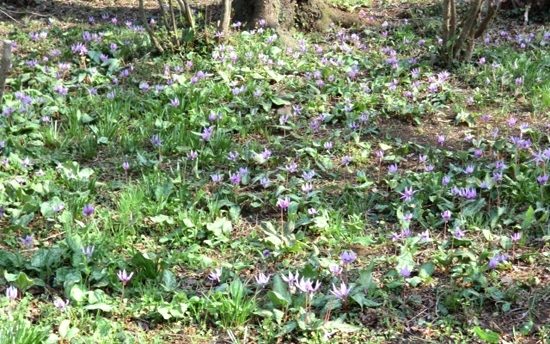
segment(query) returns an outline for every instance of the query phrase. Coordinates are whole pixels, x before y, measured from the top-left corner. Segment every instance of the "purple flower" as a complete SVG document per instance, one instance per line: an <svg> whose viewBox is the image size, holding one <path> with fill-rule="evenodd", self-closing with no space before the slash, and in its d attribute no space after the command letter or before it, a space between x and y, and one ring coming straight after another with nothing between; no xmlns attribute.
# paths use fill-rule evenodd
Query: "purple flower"
<svg viewBox="0 0 550 344"><path fill-rule="evenodd" d="M155 135L151 138L151 142L153 145L154 146L160 147L161 146L163 141L160 139L159 135Z"/></svg>
<svg viewBox="0 0 550 344"><path fill-rule="evenodd" d="M511 237L511 240L514 242L516 242L520 240L522 236L522 233L520 232L516 232L518 233L514 233Z"/></svg>
<svg viewBox="0 0 550 344"><path fill-rule="evenodd" d="M499 170L502 170L504 167L504 162L502 161L496 161L495 164L495 168Z"/></svg>
<svg viewBox="0 0 550 344"><path fill-rule="evenodd" d="M270 279L270 275L265 275L264 273L260 272L255 278L256 282L262 287L263 287L268 284Z"/></svg>
<svg viewBox="0 0 550 344"><path fill-rule="evenodd" d="M356 255L354 251L350 250L351 251L344 251L342 252L340 257L343 264L350 264L354 262L356 258Z"/></svg>
<svg viewBox="0 0 550 344"><path fill-rule="evenodd" d="M417 192L418 192L417 190L413 190L413 188L411 187L407 188L406 186L403 193L398 193L402 195L401 200L402 198L405 202L410 201L412 200L412 196Z"/></svg>
<svg viewBox="0 0 550 344"><path fill-rule="evenodd" d="M399 273L402 277L406 277L405 278L410 276L411 274L411 270L406 266L404 267L403 268L399 270Z"/></svg>
<svg viewBox="0 0 550 344"><path fill-rule="evenodd" d="M452 215L452 214L449 210L445 210L442 214L443 215L441 215L443 219L445 222L449 221Z"/></svg>
<svg viewBox="0 0 550 344"><path fill-rule="evenodd" d="M545 175L541 175L537 176L537 181L541 184L545 184L547 183L549 179L549 175L547 174L543 174Z"/></svg>
<svg viewBox="0 0 550 344"><path fill-rule="evenodd" d="M333 144L332 141L328 141L324 143L324 148L325 150L329 150L332 149Z"/></svg>
<svg viewBox="0 0 550 344"><path fill-rule="evenodd" d="M460 239L465 236L465 231L461 230L460 227L457 226L454 231L453 234L455 238Z"/></svg>
<svg viewBox="0 0 550 344"><path fill-rule="evenodd" d="M308 172L304 171L302 175L302 178L306 181L311 181L315 175L315 171L312 170Z"/></svg>
<svg viewBox="0 0 550 344"><path fill-rule="evenodd" d="M333 275L337 276L341 275L343 271L343 267L341 265L333 264L329 266L329 270Z"/></svg>
<svg viewBox="0 0 550 344"><path fill-rule="evenodd" d="M496 257L492 257L489 262L488 264L489 268L494 269L497 267L499 262L498 263L498 258Z"/></svg>
<svg viewBox="0 0 550 344"><path fill-rule="evenodd" d="M465 174L469 174L473 173L474 169L474 166L470 165L468 165L464 171Z"/></svg>
<svg viewBox="0 0 550 344"><path fill-rule="evenodd" d="M411 213L406 213L408 214L404 214L403 217L403 221L408 222L410 222L412 220L413 216Z"/></svg>
<svg viewBox="0 0 550 344"><path fill-rule="evenodd" d="M289 207L290 203L290 199L287 195L284 199L282 198L278 198L278 200L277 204L282 210L286 210Z"/></svg>
<svg viewBox="0 0 550 344"><path fill-rule="evenodd" d="M298 272L294 273L296 274L294 276L290 271L288 277L284 275L281 276L284 281L290 285L292 285L297 281L299 276Z"/></svg>
<svg viewBox="0 0 550 344"><path fill-rule="evenodd" d="M449 176L444 176L442 179L442 184L443 186L447 186L450 183L451 179Z"/></svg>
<svg viewBox="0 0 550 344"><path fill-rule="evenodd" d="M239 175L242 177L246 176L248 173L248 168L246 167L240 167L239 170Z"/></svg>
<svg viewBox="0 0 550 344"><path fill-rule="evenodd" d="M393 164L388 166L389 173L397 173L398 169L398 168L397 164Z"/></svg>
<svg viewBox="0 0 550 344"><path fill-rule="evenodd" d="M208 274L208 279L212 281L215 281L220 282L220 280L222 273L222 268L218 268Z"/></svg>
<svg viewBox="0 0 550 344"><path fill-rule="evenodd" d="M377 152L376 150L376 157L381 161L383 159L384 153L382 150L378 150Z"/></svg>
<svg viewBox="0 0 550 344"><path fill-rule="evenodd" d="M269 178L265 177L260 180L260 184L263 188L267 188L270 184L271 183Z"/></svg>
<svg viewBox="0 0 550 344"><path fill-rule="evenodd" d="M176 107L178 107L180 104L180 100L177 98L175 98L171 100L170 101L171 106Z"/></svg>
<svg viewBox="0 0 550 344"><path fill-rule="evenodd" d="M87 217L93 214L95 210L93 206L90 204L86 204L85 206L84 204L83 210L82 212L85 217Z"/></svg>
<svg viewBox="0 0 550 344"><path fill-rule="evenodd" d="M126 162L123 162L122 166L125 171L129 169L130 167L130 166L129 162L125 161Z"/></svg>
<svg viewBox="0 0 550 344"><path fill-rule="evenodd" d="M306 194L308 194L312 191L313 187L311 183L304 183L301 187L302 191Z"/></svg>
<svg viewBox="0 0 550 344"><path fill-rule="evenodd" d="M201 135L201 139L204 141L208 141L210 138L213 132L213 127L211 126L204 129L202 134Z"/></svg>
<svg viewBox="0 0 550 344"><path fill-rule="evenodd" d="M437 138L439 144L442 145L443 145L443 144L445 140L445 136L443 135L438 135Z"/></svg>
<svg viewBox="0 0 550 344"><path fill-rule="evenodd" d="M422 232L420 236L421 241L423 241L424 242L429 240L429 230L425 230L427 231Z"/></svg>
<svg viewBox="0 0 550 344"><path fill-rule="evenodd" d="M69 300L64 301L60 298L56 298L53 302L54 306L58 308L58 309L62 311L65 310L66 306L68 306L69 302Z"/></svg>
<svg viewBox="0 0 550 344"><path fill-rule="evenodd" d="M125 269L121 271L119 270L117 274L117 275L119 279L123 284L124 285L133 277L134 273L135 272L132 272L128 275Z"/></svg>
<svg viewBox="0 0 550 344"><path fill-rule="evenodd" d="M309 294L310 299L312 298L314 293L320 288L320 284L318 280L315 285L315 287L310 279L304 280L303 276L300 280L295 282L295 286L303 292Z"/></svg>
<svg viewBox="0 0 550 344"><path fill-rule="evenodd" d="M6 290L6 295L10 300L14 300L16 299L18 295L18 291L16 287L12 286L9 286Z"/></svg>
<svg viewBox="0 0 550 344"><path fill-rule="evenodd" d="M26 235L26 237L24 238L19 238L19 241L23 243L26 247L32 247L34 244L34 240L33 235Z"/></svg>
<svg viewBox="0 0 550 344"><path fill-rule="evenodd" d="M239 173L231 174L230 172L230 179L231 183L235 185L239 185L241 181L241 175Z"/></svg>
<svg viewBox="0 0 550 344"><path fill-rule="evenodd" d="M239 153L235 151L236 152L229 152L228 157L229 160L232 161L236 161L238 159L239 155Z"/></svg>
<svg viewBox="0 0 550 344"><path fill-rule="evenodd" d="M345 283L343 282L341 282L341 284L339 288L338 288L333 284L332 283L333 290L332 288L331 293L341 300L345 300L351 290L351 287L347 287Z"/></svg>
<svg viewBox="0 0 550 344"><path fill-rule="evenodd" d="M211 178L214 183L220 183L222 180L222 176L219 174L213 174L212 173Z"/></svg>
<svg viewBox="0 0 550 344"><path fill-rule="evenodd" d="M193 151L190 151L187 155L187 159L190 160L194 160L198 157L198 153L197 152L192 150Z"/></svg>
<svg viewBox="0 0 550 344"><path fill-rule="evenodd" d="M95 249L95 247L93 246L89 246L87 247L83 247L81 248L82 252L86 257L87 259L91 259L92 256Z"/></svg>
<svg viewBox="0 0 550 344"><path fill-rule="evenodd" d="M315 216L318 212L315 208L312 207L308 209L308 214L311 216Z"/></svg>

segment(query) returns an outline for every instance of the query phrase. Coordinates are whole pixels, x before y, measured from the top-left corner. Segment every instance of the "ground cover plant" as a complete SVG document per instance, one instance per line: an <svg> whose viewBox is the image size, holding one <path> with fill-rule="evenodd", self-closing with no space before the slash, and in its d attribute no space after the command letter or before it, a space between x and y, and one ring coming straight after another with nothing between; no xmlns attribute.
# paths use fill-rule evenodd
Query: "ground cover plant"
<svg viewBox="0 0 550 344"><path fill-rule="evenodd" d="M177 54L155 55L140 22L103 6L82 21L25 17L1 23L12 42L13 60L0 115L0 258L1 278L0 343L68 342L73 343L207 343L213 341L239 343L304 342L413 343L546 343L550 335L549 241L550 79L549 29L542 26L511 26L499 20L476 44L472 62L454 66L438 65L440 11L424 5L424 11L402 9L409 19L381 16L385 7L363 8L361 16L380 21L381 25L343 30L334 26L321 33L296 34L296 46L283 46L275 32L261 26L250 32L235 22L232 34L219 43L212 32Z"/></svg>

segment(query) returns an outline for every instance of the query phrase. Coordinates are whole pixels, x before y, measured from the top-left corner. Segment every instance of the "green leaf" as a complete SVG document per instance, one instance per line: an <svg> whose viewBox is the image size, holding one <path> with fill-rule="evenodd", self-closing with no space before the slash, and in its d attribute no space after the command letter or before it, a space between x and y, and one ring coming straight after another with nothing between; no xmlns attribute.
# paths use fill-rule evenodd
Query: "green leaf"
<svg viewBox="0 0 550 344"><path fill-rule="evenodd" d="M478 338L488 343L499 343L500 339L500 336L496 333L495 332L488 329L481 329L478 325L473 328L474 333L476 334Z"/></svg>
<svg viewBox="0 0 550 344"><path fill-rule="evenodd" d="M413 287L415 287L422 283L423 279L418 276L414 276L416 277L408 278L407 277L406 282Z"/></svg>
<svg viewBox="0 0 550 344"><path fill-rule="evenodd" d="M174 291L177 285L176 277L175 276L170 270L166 269L162 272L162 285L165 291L169 292L170 291Z"/></svg>
<svg viewBox="0 0 550 344"><path fill-rule="evenodd" d="M226 234L230 233L232 229L232 226L231 221L224 217L222 217L217 219L212 223L208 223L206 226L208 231L212 232L216 238L224 238Z"/></svg>
<svg viewBox="0 0 550 344"><path fill-rule="evenodd" d="M425 279L431 277L435 270L435 264L432 262L426 262L428 263L424 263L419 269L418 277Z"/></svg>
<svg viewBox="0 0 550 344"><path fill-rule="evenodd" d="M360 272L359 270L360 279L359 277L359 282L362 287L363 288L368 290L377 288L376 287L376 283L372 283L372 274L371 270L361 270Z"/></svg>
<svg viewBox="0 0 550 344"><path fill-rule="evenodd" d="M530 228L532 223L535 221L535 212L532 206L530 206L524 215L524 219L521 225L522 230L526 230Z"/></svg>
<svg viewBox="0 0 550 344"><path fill-rule="evenodd" d="M267 295L275 307L280 306L285 307L290 304L290 301L289 301L280 294L277 292L273 291L269 291L267 294Z"/></svg>
<svg viewBox="0 0 550 344"><path fill-rule="evenodd" d="M281 297L289 304L292 302L292 296L288 290L286 282L283 281L281 277L278 274L273 277L273 291L278 294L277 295Z"/></svg>
<svg viewBox="0 0 550 344"><path fill-rule="evenodd" d="M16 275L12 274L10 274L6 271L4 271L4 278L5 278L7 282L11 282L14 285L23 293L25 293L31 286L35 285L35 282L27 276L24 272L20 272Z"/></svg>
<svg viewBox="0 0 550 344"><path fill-rule="evenodd" d="M381 305L381 303L376 302L369 299L368 299L364 293L356 293L351 296L351 297L354 301L362 307L367 307L372 308L377 307Z"/></svg>
<svg viewBox="0 0 550 344"><path fill-rule="evenodd" d="M86 297L86 293L85 292L80 285L75 285L77 284L73 285L70 291L70 296L74 301L78 302L82 302L84 301Z"/></svg>
<svg viewBox="0 0 550 344"><path fill-rule="evenodd" d="M98 303L89 305L83 307L83 309L88 310L100 310L106 312L111 312L112 310L112 306L109 305L104 303Z"/></svg>
<svg viewBox="0 0 550 344"><path fill-rule="evenodd" d="M342 332L353 332L358 331L362 329L361 327L352 325L345 323L340 319L336 320L327 322L325 326L326 326L327 329L335 329Z"/></svg>
<svg viewBox="0 0 550 344"><path fill-rule="evenodd" d="M66 338L68 331L70 327L70 320L68 319L64 319L66 320L61 321L58 331L61 338Z"/></svg>
<svg viewBox="0 0 550 344"><path fill-rule="evenodd" d="M158 277L159 273L157 266L153 260L145 256L141 252L137 252L131 259L131 263L138 269L144 272L146 277L153 279Z"/></svg>

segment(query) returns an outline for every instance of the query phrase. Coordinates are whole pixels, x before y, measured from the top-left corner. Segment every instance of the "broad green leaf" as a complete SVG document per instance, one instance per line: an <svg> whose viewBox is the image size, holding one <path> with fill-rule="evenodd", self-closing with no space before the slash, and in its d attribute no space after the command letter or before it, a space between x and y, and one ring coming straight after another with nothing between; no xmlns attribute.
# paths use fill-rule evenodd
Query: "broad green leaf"
<svg viewBox="0 0 550 344"><path fill-rule="evenodd" d="M58 332L59 330L59 334L62 338L66 338L68 331L70 327L70 321L69 319L65 319L60 323L59 327Z"/></svg>
<svg viewBox="0 0 550 344"><path fill-rule="evenodd" d="M162 272L162 285L165 291L174 291L177 285L176 277L175 276L170 270L166 269Z"/></svg>
<svg viewBox="0 0 550 344"><path fill-rule="evenodd" d="M432 275L435 270L435 264L432 262L427 262L420 266L418 276L424 279L432 276Z"/></svg>
<svg viewBox="0 0 550 344"><path fill-rule="evenodd" d="M531 226L531 225L535 220L535 212L532 206L530 206L524 215L524 219L521 225L521 228L524 230L528 230Z"/></svg>
<svg viewBox="0 0 550 344"><path fill-rule="evenodd" d="M153 260L145 256L141 252L137 252L131 259L131 263L139 270L144 272L146 277L153 279L159 276L159 272L157 266Z"/></svg>
<svg viewBox="0 0 550 344"><path fill-rule="evenodd" d="M208 223L206 226L208 230L213 233L215 237L219 238L220 237L224 237L225 235L230 233L232 229L232 226L231 221L224 217L222 217L217 219L212 223Z"/></svg>
<svg viewBox="0 0 550 344"><path fill-rule="evenodd" d="M478 325L473 328L474 333L476 334L478 338L488 343L499 343L500 339L500 336L496 333L495 332L488 329L481 329Z"/></svg>
<svg viewBox="0 0 550 344"><path fill-rule="evenodd" d="M109 305L104 303L95 303L97 304L88 305L83 307L83 309L88 310L100 310L106 312L111 312L112 310L112 306Z"/></svg>
<svg viewBox="0 0 550 344"><path fill-rule="evenodd" d="M279 306L286 307L290 302L280 294L277 292L273 291L269 291L267 294L267 295L273 304L275 306Z"/></svg>

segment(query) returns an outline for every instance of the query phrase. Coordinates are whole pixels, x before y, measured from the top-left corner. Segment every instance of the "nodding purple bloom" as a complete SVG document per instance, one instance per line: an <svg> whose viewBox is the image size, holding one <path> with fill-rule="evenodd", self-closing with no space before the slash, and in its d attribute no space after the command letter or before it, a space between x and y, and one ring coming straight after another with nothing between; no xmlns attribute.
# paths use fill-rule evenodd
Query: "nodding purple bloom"
<svg viewBox="0 0 550 344"><path fill-rule="evenodd" d="M549 179L549 175L547 174L543 174L545 175L541 175L537 176L537 181L541 184L545 184L547 183Z"/></svg>
<svg viewBox="0 0 550 344"><path fill-rule="evenodd" d="M516 85L521 85L523 82L523 78L521 77L517 78L515 80Z"/></svg>
<svg viewBox="0 0 550 344"><path fill-rule="evenodd" d="M399 270L399 273L402 277L406 277L405 278L410 276L411 274L411 270L406 266L404 267L403 268Z"/></svg>
<svg viewBox="0 0 550 344"><path fill-rule="evenodd" d="M263 188L267 188L270 184L271 183L269 178L263 178L260 180L260 184Z"/></svg>
<svg viewBox="0 0 550 344"><path fill-rule="evenodd" d="M450 183L451 179L449 176L444 176L442 179L442 184L443 186L447 186Z"/></svg>
<svg viewBox="0 0 550 344"><path fill-rule="evenodd" d="M417 192L418 192L417 190L413 190L413 188L411 187L407 188L406 186L403 193L398 193L402 195L401 200L402 198L405 202L410 201L412 200L412 196Z"/></svg>
<svg viewBox="0 0 550 344"><path fill-rule="evenodd" d="M427 230L423 232L422 232L420 236L421 241L423 241L424 242L429 240L429 231Z"/></svg>
<svg viewBox="0 0 550 344"><path fill-rule="evenodd" d="M308 210L308 214L311 216L315 216L318 212L315 208L311 207L313 208L309 208Z"/></svg>
<svg viewBox="0 0 550 344"><path fill-rule="evenodd" d="M34 244L34 240L33 235L28 235L24 238L19 238L19 241L25 245L27 247L32 247Z"/></svg>
<svg viewBox="0 0 550 344"><path fill-rule="evenodd" d="M403 216L403 221L408 222L410 222L412 220L413 216L413 214L409 213L405 214Z"/></svg>
<svg viewBox="0 0 550 344"><path fill-rule="evenodd" d="M262 251L262 255L265 259L266 258L271 255L271 251L267 250L269 249L265 249Z"/></svg>
<svg viewBox="0 0 550 344"><path fill-rule="evenodd" d="M474 172L474 166L470 165L469 165L465 168L464 173L468 175Z"/></svg>
<svg viewBox="0 0 550 344"><path fill-rule="evenodd" d="M194 160L198 157L198 153L195 151L190 151L187 155L187 159L190 160Z"/></svg>
<svg viewBox="0 0 550 344"><path fill-rule="evenodd" d="M117 275L120 281L125 285L130 281L134 274L134 272L131 272L128 276L128 274L125 269L121 271L119 270L117 274Z"/></svg>
<svg viewBox="0 0 550 344"><path fill-rule="evenodd" d="M460 227L457 226L455 229L454 233L453 231L453 236L458 239L460 239L465 236L465 231L461 230Z"/></svg>
<svg viewBox="0 0 550 344"><path fill-rule="evenodd" d="M91 259L92 256L95 249L95 247L93 246L89 246L87 247L83 247L81 248L82 252L86 257L87 259Z"/></svg>
<svg viewBox="0 0 550 344"><path fill-rule="evenodd" d="M298 166L293 160L291 163L285 166L286 171L292 173L298 171Z"/></svg>
<svg viewBox="0 0 550 344"><path fill-rule="evenodd" d="M178 107L180 104L180 100L177 98L175 98L171 100L170 101L171 106L176 107Z"/></svg>
<svg viewBox="0 0 550 344"><path fill-rule="evenodd" d="M278 198L278 200L277 205L283 210L285 210L289 207L290 203L290 199L287 195L285 198Z"/></svg>
<svg viewBox="0 0 550 344"><path fill-rule="evenodd" d="M472 199L477 197L477 192L475 188L461 188L459 191L459 195L467 199Z"/></svg>
<svg viewBox="0 0 550 344"><path fill-rule="evenodd" d="M5 206L1 206L0 209L0 218L2 218L4 214L5 208Z"/></svg>
<svg viewBox="0 0 550 344"><path fill-rule="evenodd" d="M353 160L353 158L349 156L344 156L342 159L342 165L345 165L346 166L350 164Z"/></svg>
<svg viewBox="0 0 550 344"><path fill-rule="evenodd" d="M445 136L443 135L438 135L437 138L439 144L442 145L443 145L443 144L445 140Z"/></svg>
<svg viewBox="0 0 550 344"><path fill-rule="evenodd" d="M313 185L310 183L304 183L301 187L302 191L306 194L309 194L313 189Z"/></svg>
<svg viewBox="0 0 550 344"><path fill-rule="evenodd" d="M265 147L264 152L261 153L262 157L262 158L266 160L270 158L272 154L272 152L266 148Z"/></svg>
<svg viewBox="0 0 550 344"><path fill-rule="evenodd" d="M476 158L480 158L483 154L483 151L478 149L474 150L474 155Z"/></svg>
<svg viewBox="0 0 550 344"><path fill-rule="evenodd" d="M401 236L399 233L393 232L392 232L389 237L393 242L395 242L400 241L402 237Z"/></svg>
<svg viewBox="0 0 550 344"><path fill-rule="evenodd" d="M160 147L161 146L163 141L160 139L159 135L155 135L151 138L151 142L153 145L154 146Z"/></svg>
<svg viewBox="0 0 550 344"><path fill-rule="evenodd" d="M428 165L425 167L425 171L428 172L430 172L434 170L435 166L434 168L434 165Z"/></svg>
<svg viewBox="0 0 550 344"><path fill-rule="evenodd" d="M68 306L69 302L69 300L64 301L60 298L56 298L53 302L54 306L58 308L59 310L64 311L67 306Z"/></svg>
<svg viewBox="0 0 550 344"><path fill-rule="evenodd" d="M329 270L333 275L337 276L341 275L343 271L343 267L341 265L333 264L329 266Z"/></svg>
<svg viewBox="0 0 550 344"><path fill-rule="evenodd" d="M445 222L449 221L452 215L452 214L449 210L445 210L442 214L443 215L441 215L443 219Z"/></svg>
<svg viewBox="0 0 550 344"><path fill-rule="evenodd" d="M508 258L509 257L508 254L504 253L505 254L499 254L497 257L498 262L500 263L505 262Z"/></svg>
<svg viewBox="0 0 550 344"><path fill-rule="evenodd" d="M64 203L59 203L61 204L54 205L53 208L54 212L58 213L62 211L65 207Z"/></svg>
<svg viewBox="0 0 550 344"><path fill-rule="evenodd" d="M210 138L213 132L213 128L214 129L211 125L210 127L205 128L202 134L201 135L201 139L204 141L208 141Z"/></svg>
<svg viewBox="0 0 550 344"><path fill-rule="evenodd" d="M239 175L242 177L246 176L248 173L248 168L246 167L243 167L239 168Z"/></svg>
<svg viewBox="0 0 550 344"><path fill-rule="evenodd" d="M498 182L502 181L503 175L503 174L498 172L494 172L493 175L492 180L496 182Z"/></svg>
<svg viewBox="0 0 550 344"><path fill-rule="evenodd" d="M493 269L493 270L497 268L499 261L498 262L498 257L492 257L489 262L488 264L489 268Z"/></svg>
<svg viewBox="0 0 550 344"><path fill-rule="evenodd" d="M12 286L9 286L6 290L6 294L7 298L11 300L15 300L16 299L18 295L18 291L16 287Z"/></svg>
<svg viewBox="0 0 550 344"><path fill-rule="evenodd" d="M231 183L235 185L239 185L241 181L241 175L239 173L231 174L230 172L230 179Z"/></svg>
<svg viewBox="0 0 550 344"><path fill-rule="evenodd" d="M376 156L380 161L382 160L384 156L384 152L382 150L378 150L377 152L376 150Z"/></svg>
<svg viewBox="0 0 550 344"><path fill-rule="evenodd" d="M220 280L222 273L222 268L218 268L208 274L208 279L212 281L215 281L220 282Z"/></svg>
<svg viewBox="0 0 550 344"><path fill-rule="evenodd" d="M333 284L332 283L333 290L332 288L331 293L341 300L345 300L351 290L351 287L347 287L345 283L343 282L341 282L341 284L339 288L338 288Z"/></svg>
<svg viewBox="0 0 550 344"><path fill-rule="evenodd" d="M90 204L86 204L85 206L84 204L83 210L82 212L85 217L87 217L93 214L95 210L93 206Z"/></svg>
<svg viewBox="0 0 550 344"><path fill-rule="evenodd" d="M511 237L511 239L514 243L515 242L519 241L522 237L522 233L520 232L516 232L518 233L514 233Z"/></svg>
<svg viewBox="0 0 550 344"><path fill-rule="evenodd" d="M398 165L397 164L393 164L388 166L389 173L397 173L398 169Z"/></svg>
<svg viewBox="0 0 550 344"><path fill-rule="evenodd" d="M419 163L426 163L428 158L427 156L423 155L419 155Z"/></svg>
<svg viewBox="0 0 550 344"><path fill-rule="evenodd" d="M356 255L354 251L350 250L351 251L344 251L342 252L340 257L343 264L350 264L354 262L356 258Z"/></svg>
<svg viewBox="0 0 550 344"><path fill-rule="evenodd" d="M115 96L115 92L113 91L109 92L106 94L106 96L108 99L113 99Z"/></svg>
<svg viewBox="0 0 550 344"><path fill-rule="evenodd" d="M295 282L295 286L303 292L309 294L310 299L312 299L314 293L320 288L320 284L318 280L315 285L315 287L310 279L304 280L303 276L300 280Z"/></svg>
<svg viewBox="0 0 550 344"><path fill-rule="evenodd" d="M294 112L296 115L300 115L302 110L302 109L303 108L298 105L292 105L292 108Z"/></svg>
<svg viewBox="0 0 550 344"><path fill-rule="evenodd" d="M324 149L328 150L332 149L333 144L332 141L328 141L324 143Z"/></svg>
<svg viewBox="0 0 550 344"><path fill-rule="evenodd" d="M292 285L297 281L298 281L299 274L297 271L294 276L290 271L288 276L282 275L281 277L284 281L290 285Z"/></svg>
<svg viewBox="0 0 550 344"><path fill-rule="evenodd" d="M489 187L489 186L486 181L482 181L480 185L481 188L484 189L488 189Z"/></svg>
<svg viewBox="0 0 550 344"><path fill-rule="evenodd" d="M302 178L306 181L311 181L315 175L315 171L312 170L308 172L304 171L302 175Z"/></svg>
<svg viewBox="0 0 550 344"><path fill-rule="evenodd" d="M268 284L270 279L270 275L265 275L264 273L260 272L255 278L256 282L262 287L264 287Z"/></svg>
<svg viewBox="0 0 550 344"><path fill-rule="evenodd" d="M220 183L222 180L222 175L218 174L215 174L211 175L211 178L214 183Z"/></svg>
<svg viewBox="0 0 550 344"><path fill-rule="evenodd" d="M502 161L496 161L495 164L495 168L499 170L502 170L504 167L504 162Z"/></svg>
<svg viewBox="0 0 550 344"><path fill-rule="evenodd" d="M403 239L407 238L411 236L411 232L410 232L409 228L403 228L401 232L401 235Z"/></svg>
<svg viewBox="0 0 550 344"><path fill-rule="evenodd" d="M229 152L228 159L231 161L236 161L238 159L239 155L239 153L235 151L236 152Z"/></svg>

